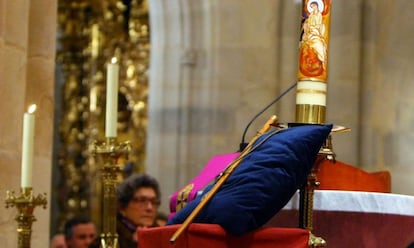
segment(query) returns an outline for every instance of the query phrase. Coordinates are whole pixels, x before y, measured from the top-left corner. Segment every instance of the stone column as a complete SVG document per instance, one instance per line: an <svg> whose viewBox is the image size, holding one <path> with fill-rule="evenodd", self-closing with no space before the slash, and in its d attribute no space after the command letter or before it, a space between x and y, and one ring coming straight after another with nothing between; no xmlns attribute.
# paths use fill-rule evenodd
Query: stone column
<svg viewBox="0 0 414 248"><path fill-rule="evenodd" d="M27 1L23 0L11 1L2 0L0 4L0 77L1 84L0 97L0 111L1 115L0 130L0 162L2 169L0 176L0 194L4 198L7 190L19 191L20 185L21 150L23 114L31 103L37 104L33 173L33 188L35 194L46 193L50 198L50 182L52 153L53 117L54 68L56 29L56 13L57 5L56 1L50 0ZM17 222L13 219L17 211L13 208L0 210L0 243L5 247L17 247ZM48 245L49 239L49 209L39 208L35 209L34 213L37 220L32 227L32 247L44 247Z"/></svg>

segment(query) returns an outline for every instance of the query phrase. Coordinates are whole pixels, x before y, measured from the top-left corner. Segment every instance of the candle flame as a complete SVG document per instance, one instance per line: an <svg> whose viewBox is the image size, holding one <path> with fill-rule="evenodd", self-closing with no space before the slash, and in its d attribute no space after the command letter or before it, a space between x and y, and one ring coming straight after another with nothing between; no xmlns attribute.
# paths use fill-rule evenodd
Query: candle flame
<svg viewBox="0 0 414 248"><path fill-rule="evenodd" d="M113 64L117 63L117 58L115 57L114 56L111 60L112 65Z"/></svg>
<svg viewBox="0 0 414 248"><path fill-rule="evenodd" d="M37 106L35 105L37 104L32 104L30 107L29 105L28 112L29 113L31 114L35 112Z"/></svg>

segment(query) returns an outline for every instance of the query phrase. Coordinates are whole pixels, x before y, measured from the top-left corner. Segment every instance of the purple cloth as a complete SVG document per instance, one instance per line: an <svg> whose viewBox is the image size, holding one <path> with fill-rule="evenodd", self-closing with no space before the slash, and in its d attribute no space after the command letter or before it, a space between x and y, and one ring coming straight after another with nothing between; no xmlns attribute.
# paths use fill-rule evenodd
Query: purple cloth
<svg viewBox="0 0 414 248"><path fill-rule="evenodd" d="M228 154L223 154L217 155L213 157L209 160L207 164L199 174L186 185L176 192L170 196L170 214L169 218L171 218L177 210L177 206L179 210L180 209L195 198L198 192L206 187L210 183L239 155L239 153L230 153Z"/></svg>

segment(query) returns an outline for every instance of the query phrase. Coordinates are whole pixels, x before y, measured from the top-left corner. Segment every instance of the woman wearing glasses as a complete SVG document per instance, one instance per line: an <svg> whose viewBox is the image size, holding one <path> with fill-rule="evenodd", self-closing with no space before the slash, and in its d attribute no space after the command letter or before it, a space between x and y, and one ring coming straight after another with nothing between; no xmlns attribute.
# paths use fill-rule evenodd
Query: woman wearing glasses
<svg viewBox="0 0 414 248"><path fill-rule="evenodd" d="M136 236L138 228L147 228L156 226L155 221L160 203L160 191L158 182L151 176L144 174L134 174L129 177L119 184L117 191L118 210L117 223L118 240L121 248L137 247L137 238Z"/></svg>

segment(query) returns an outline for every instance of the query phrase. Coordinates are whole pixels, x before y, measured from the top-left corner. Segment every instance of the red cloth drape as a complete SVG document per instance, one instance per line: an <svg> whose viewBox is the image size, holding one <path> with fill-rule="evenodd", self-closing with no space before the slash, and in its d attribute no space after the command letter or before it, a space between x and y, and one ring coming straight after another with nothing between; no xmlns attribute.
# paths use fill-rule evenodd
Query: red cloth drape
<svg viewBox="0 0 414 248"><path fill-rule="evenodd" d="M171 237L180 225L175 225L145 229L139 229L138 234L139 248L171 248L175 247L180 248L264 248L308 248L309 234L307 230L296 228L289 228L267 227L259 229L241 236L234 236L227 233L221 226L214 224L203 224L193 223L177 239L174 244L168 243Z"/></svg>

